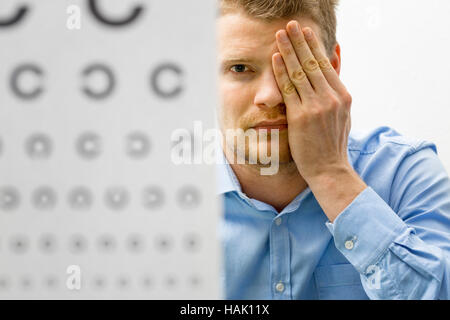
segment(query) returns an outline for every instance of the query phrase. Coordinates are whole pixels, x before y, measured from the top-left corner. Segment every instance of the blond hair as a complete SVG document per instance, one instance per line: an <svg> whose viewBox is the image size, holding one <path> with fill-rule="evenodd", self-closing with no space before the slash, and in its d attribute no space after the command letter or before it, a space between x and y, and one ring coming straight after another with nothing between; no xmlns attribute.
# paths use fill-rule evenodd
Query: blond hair
<svg viewBox="0 0 450 320"><path fill-rule="evenodd" d="M337 23L336 14L336 10L339 0L219 0L220 4L219 8L222 15L241 9L250 17L270 22L279 19L288 19L298 17L305 17L309 18L319 26L321 30L321 37L328 55L331 56L337 43L336 38L336 27Z"/></svg>

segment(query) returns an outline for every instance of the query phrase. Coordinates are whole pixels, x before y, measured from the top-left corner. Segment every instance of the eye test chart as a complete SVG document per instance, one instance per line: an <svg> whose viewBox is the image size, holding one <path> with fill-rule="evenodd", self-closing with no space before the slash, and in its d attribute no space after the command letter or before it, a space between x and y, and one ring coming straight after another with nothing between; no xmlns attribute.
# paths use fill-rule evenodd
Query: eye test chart
<svg viewBox="0 0 450 320"><path fill-rule="evenodd" d="M0 4L0 177L0 299L220 299L222 294L220 266L222 257L217 225L223 212L217 195L214 165L186 164L178 165L172 161L172 132L181 128L192 130L195 121L201 121L204 127L214 127L216 102L215 1L149 0L2 0Z"/></svg>

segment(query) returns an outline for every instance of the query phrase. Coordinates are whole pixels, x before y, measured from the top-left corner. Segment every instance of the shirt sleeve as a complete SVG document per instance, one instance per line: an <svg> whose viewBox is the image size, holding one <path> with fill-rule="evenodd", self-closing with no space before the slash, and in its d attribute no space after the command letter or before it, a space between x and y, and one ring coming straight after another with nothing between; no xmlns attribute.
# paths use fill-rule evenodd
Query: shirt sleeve
<svg viewBox="0 0 450 320"><path fill-rule="evenodd" d="M327 221L327 227L333 235L336 247L360 273L362 284L370 299L450 299L450 180L446 171L433 148L427 147L417 150L403 159L399 166L392 184L389 205L369 186L352 201L335 220L333 224Z"/></svg>

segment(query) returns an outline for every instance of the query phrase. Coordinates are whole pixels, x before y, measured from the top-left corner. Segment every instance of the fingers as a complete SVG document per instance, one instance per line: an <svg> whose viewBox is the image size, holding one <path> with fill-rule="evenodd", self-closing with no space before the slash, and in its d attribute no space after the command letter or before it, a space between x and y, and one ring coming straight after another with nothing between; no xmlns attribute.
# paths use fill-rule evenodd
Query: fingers
<svg viewBox="0 0 450 320"><path fill-rule="evenodd" d="M285 30L279 30L276 34L276 41L280 52L273 55L272 62L277 81L287 104L295 104L294 100L298 100L297 104L301 106L305 103L317 101L318 96L328 97L328 103L344 102L348 108L351 104L351 98L326 54L322 49L319 40L310 27L302 30L298 22L294 20L289 22ZM298 97L292 97L295 93Z"/></svg>
<svg viewBox="0 0 450 320"><path fill-rule="evenodd" d="M312 87L307 75L304 70L298 59L293 47L285 30L280 30L276 35L278 46L284 62L283 69L287 70L287 75L290 79L291 82L295 87L300 95L301 99L304 100L314 95L314 88Z"/></svg>
<svg viewBox="0 0 450 320"><path fill-rule="evenodd" d="M292 82L287 72L286 66L280 53L275 53L272 57L272 61L273 69L278 86L280 89L285 103L287 107L288 113L292 106L301 106L301 100L299 95L295 86Z"/></svg>
<svg viewBox="0 0 450 320"><path fill-rule="evenodd" d="M329 84L335 91L340 92L346 88L341 81L336 71L331 64L328 57L321 49L319 42L314 32L309 28L304 28L305 38L308 44L311 51L318 63L322 73L326 79Z"/></svg>
<svg viewBox="0 0 450 320"><path fill-rule="evenodd" d="M329 85L320 68L319 62L316 59L311 50L307 41L306 40L298 22L296 21L290 21L287 26L287 32L292 43L293 49L296 54L296 58L299 60L309 79L313 88L317 91L328 89ZM285 58L284 54L282 58Z"/></svg>

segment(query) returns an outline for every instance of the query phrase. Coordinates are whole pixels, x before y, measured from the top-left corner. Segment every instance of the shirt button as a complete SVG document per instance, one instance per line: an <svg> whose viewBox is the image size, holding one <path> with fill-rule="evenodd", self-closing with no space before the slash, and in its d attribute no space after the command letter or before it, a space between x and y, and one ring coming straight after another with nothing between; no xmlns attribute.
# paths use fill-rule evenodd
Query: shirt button
<svg viewBox="0 0 450 320"><path fill-rule="evenodd" d="M354 242L351 240L349 240L345 242L345 248L349 250L352 250L354 246Z"/></svg>
<svg viewBox="0 0 450 320"><path fill-rule="evenodd" d="M279 292L283 292L284 290L284 284L281 282L280 282L276 284L276 290Z"/></svg>
<svg viewBox="0 0 450 320"><path fill-rule="evenodd" d="M282 221L282 219L281 218L277 218L275 221L276 225L279 226L281 225Z"/></svg>

